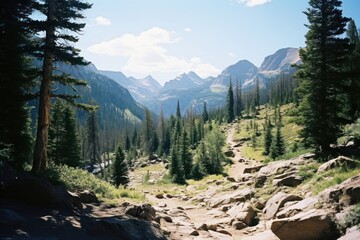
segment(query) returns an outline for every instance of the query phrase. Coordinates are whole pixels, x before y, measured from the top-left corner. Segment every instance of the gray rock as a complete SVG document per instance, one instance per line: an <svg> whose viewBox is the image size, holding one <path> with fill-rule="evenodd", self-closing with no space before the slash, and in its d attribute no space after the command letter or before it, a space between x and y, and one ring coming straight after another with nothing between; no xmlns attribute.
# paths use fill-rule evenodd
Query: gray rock
<svg viewBox="0 0 360 240"><path fill-rule="evenodd" d="M284 209L278 212L276 215L277 218L284 218L291 217L295 215L300 212L305 212L311 209L316 208L316 206L319 202L318 198L316 197L308 197L310 198L306 198L290 206L286 207L284 207Z"/></svg>
<svg viewBox="0 0 360 240"><path fill-rule="evenodd" d="M241 203L237 205L234 206L227 211L227 214L229 214L229 216L235 220L244 222L246 225L251 226L256 224L256 219L255 221L256 213L250 203L246 202L247 203Z"/></svg>
<svg viewBox="0 0 360 240"><path fill-rule="evenodd" d="M277 213L280 209L280 208L284 206L285 203L289 201L302 200L302 199L300 196L288 194L281 192L278 193L273 196L273 197L268 200L265 207L263 211L265 215L266 219L270 219L274 218Z"/></svg>
<svg viewBox="0 0 360 240"><path fill-rule="evenodd" d="M287 176L281 179L275 179L273 180L273 184L277 186L282 186L295 187L301 184L303 180L302 179L300 176L292 175L288 176Z"/></svg>
<svg viewBox="0 0 360 240"><path fill-rule="evenodd" d="M317 173L321 173L339 167L345 167L352 168L356 166L357 164L357 162L349 158L342 156L340 156L336 158L326 162L319 166Z"/></svg>
<svg viewBox="0 0 360 240"><path fill-rule="evenodd" d="M113 236L117 239L128 240L141 240L145 239L150 240L166 240L167 238L162 234L161 230L152 223L135 219L122 219L115 217L113 218L104 218L97 220L93 222L87 227L87 231L92 235L108 235Z"/></svg>
<svg viewBox="0 0 360 240"><path fill-rule="evenodd" d="M265 166L266 165L256 165L258 166L254 166L246 167L243 172L244 173L251 173L258 172L261 168Z"/></svg>
<svg viewBox="0 0 360 240"><path fill-rule="evenodd" d="M286 239L297 240L306 240L329 239L329 240L336 239L339 235L330 213L324 210L311 209L310 211L304 212L299 213L289 218L279 219L274 220L271 224L271 229L274 234L281 239L288 240Z"/></svg>

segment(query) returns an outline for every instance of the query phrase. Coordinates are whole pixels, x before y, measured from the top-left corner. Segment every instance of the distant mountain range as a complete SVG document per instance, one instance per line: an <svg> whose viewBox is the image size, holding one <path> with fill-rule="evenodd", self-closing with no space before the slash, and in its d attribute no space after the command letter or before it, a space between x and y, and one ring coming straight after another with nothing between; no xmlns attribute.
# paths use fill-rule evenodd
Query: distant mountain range
<svg viewBox="0 0 360 240"><path fill-rule="evenodd" d="M159 113L161 106L164 114L168 116L175 113L176 102L180 100L181 111L183 112L191 107L196 112L201 112L204 101L206 101L209 108L222 107L225 103L226 94L231 78L234 84L237 80L245 90L253 87L256 78L259 78L260 87L265 88L271 79L277 78L282 71L286 74L291 74L294 70L291 65L300 63L299 52L297 48L283 48L266 57L259 68L247 60L241 60L234 64L226 68L217 76L203 79L194 72L184 73L172 80L165 83L163 87L152 77L148 76L142 79L138 79L131 77L126 77L122 72L104 71L96 70L96 72L114 80L119 84L128 89L131 94L139 103L148 108L155 113Z"/></svg>

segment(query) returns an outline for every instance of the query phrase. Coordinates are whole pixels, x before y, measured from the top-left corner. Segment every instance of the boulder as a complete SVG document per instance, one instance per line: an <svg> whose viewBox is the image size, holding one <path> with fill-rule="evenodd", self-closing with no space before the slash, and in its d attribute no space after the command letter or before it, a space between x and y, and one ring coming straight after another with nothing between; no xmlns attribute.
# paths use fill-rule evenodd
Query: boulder
<svg viewBox="0 0 360 240"><path fill-rule="evenodd" d="M339 167L345 167L352 168L356 166L357 164L357 162L349 158L342 156L340 156L336 158L326 162L319 166L317 173L321 173Z"/></svg>
<svg viewBox="0 0 360 240"><path fill-rule="evenodd" d="M254 166L246 167L243 172L244 173L251 173L258 172L261 168L265 166L266 165L256 165L258 166Z"/></svg>
<svg viewBox="0 0 360 240"><path fill-rule="evenodd" d="M223 205L235 202L243 202L247 200L250 200L254 195L254 190L253 190L249 188L244 188L246 189L237 190L228 194L223 194L220 196L212 197L208 202L208 206L212 208L216 208L222 205Z"/></svg>
<svg viewBox="0 0 360 240"><path fill-rule="evenodd" d="M291 217L295 215L300 212L305 212L316 207L316 204L320 203L317 197L308 197L310 198L306 198L290 206L285 208L277 213L276 216L278 218L286 218Z"/></svg>
<svg viewBox="0 0 360 240"><path fill-rule="evenodd" d="M256 221L255 216L256 218L256 213L250 203L246 202L247 203L239 203L239 204L234 206L227 211L227 214L233 219L237 221L241 221L247 225L247 226L251 226L256 225L257 222Z"/></svg>
<svg viewBox="0 0 360 240"><path fill-rule="evenodd" d="M289 218L279 219L274 220L271 224L271 229L274 234L281 240L289 240L287 239L296 240L309 240L326 239L330 240L335 239L339 236L339 234L333 221L330 213L324 210L315 209L311 209L310 211L304 212L299 213Z"/></svg>
<svg viewBox="0 0 360 240"><path fill-rule="evenodd" d="M163 193L159 193L154 196L159 199L163 199L164 198L164 194Z"/></svg>
<svg viewBox="0 0 360 240"><path fill-rule="evenodd" d="M301 184L303 180L302 179L300 176L292 175L279 179L274 179L273 181L273 185L280 186L296 187L297 186Z"/></svg>
<svg viewBox="0 0 360 240"><path fill-rule="evenodd" d="M150 154L148 158L148 160L151 160L149 161L154 160L158 160L159 156L158 158L158 155L154 154Z"/></svg>
<svg viewBox="0 0 360 240"><path fill-rule="evenodd" d="M144 203L146 204L140 205L129 205L125 210L125 214L130 215L137 218L148 221L152 221L155 219L156 211L150 204Z"/></svg>
<svg viewBox="0 0 360 240"><path fill-rule="evenodd" d="M167 239L162 233L160 229L156 227L152 223L135 219L121 219L117 217L112 218L104 218L94 221L89 225L87 230L90 234L95 236L98 235L105 235L112 236L116 239L129 240L141 240L145 239L150 240L165 240Z"/></svg>
<svg viewBox="0 0 360 240"><path fill-rule="evenodd" d="M289 201L293 201L302 200L302 198L301 197L296 195L288 194L282 192L278 192L278 193L268 200L265 207L263 211L265 215L266 219L270 219L274 218L278 211L283 207L285 203Z"/></svg>
<svg viewBox="0 0 360 240"><path fill-rule="evenodd" d="M226 157L231 157L231 158L235 157L235 153L231 150L227 150L229 151L225 151L224 153Z"/></svg>
<svg viewBox="0 0 360 240"><path fill-rule="evenodd" d="M360 202L360 174L357 175L347 180L342 183L332 187L324 190L318 194L318 197L321 202L324 202L329 204L338 203L342 200L342 204L346 206L348 205L352 205L357 203Z"/></svg>
<svg viewBox="0 0 360 240"><path fill-rule="evenodd" d="M228 176L227 179L228 181L233 182L237 182L237 181L234 177Z"/></svg>
<svg viewBox="0 0 360 240"><path fill-rule="evenodd" d="M78 194L82 203L99 203L98 199L93 191L87 190L84 191L79 193Z"/></svg>
<svg viewBox="0 0 360 240"><path fill-rule="evenodd" d="M260 175L262 176L258 176L255 178L254 185L255 188L259 188L262 187L267 179L267 176L265 175Z"/></svg>

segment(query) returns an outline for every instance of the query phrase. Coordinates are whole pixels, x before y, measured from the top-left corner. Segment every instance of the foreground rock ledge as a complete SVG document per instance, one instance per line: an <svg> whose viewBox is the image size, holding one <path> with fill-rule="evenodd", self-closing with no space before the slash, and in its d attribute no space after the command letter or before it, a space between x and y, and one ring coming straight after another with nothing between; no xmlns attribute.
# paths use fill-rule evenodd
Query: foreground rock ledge
<svg viewBox="0 0 360 240"><path fill-rule="evenodd" d="M271 229L274 234L281 240L316 240L321 239L334 240L338 238L339 234L333 221L332 220L331 213L325 210L311 209L311 210L297 214L292 217L288 218L274 220L271 225Z"/></svg>

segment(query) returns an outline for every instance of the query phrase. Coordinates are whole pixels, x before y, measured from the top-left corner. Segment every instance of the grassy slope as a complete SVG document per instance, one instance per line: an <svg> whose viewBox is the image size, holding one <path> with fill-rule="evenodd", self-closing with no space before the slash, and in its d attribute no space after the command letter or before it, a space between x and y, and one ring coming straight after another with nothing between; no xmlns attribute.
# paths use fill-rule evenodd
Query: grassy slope
<svg viewBox="0 0 360 240"><path fill-rule="evenodd" d="M263 154L264 148L264 139L263 124L265 123L265 119L266 115L270 118L273 125L274 125L274 109L262 106L256 119L242 119L238 125L239 130L236 135L236 139L251 137L254 133L254 129L250 129L250 122L252 121L257 123L259 127L259 132L261 132L261 135L256 137L256 146L255 148L251 146L251 142L246 142L240 149L244 157L251 159L262 160L262 162L266 158ZM290 116L289 111L294 108L293 104L289 104L281 106L282 124L283 124L282 131L283 138L285 143L287 156L282 157L285 158L291 158L293 154L295 156L301 154L301 151L292 154L292 145L300 140L298 136L298 133L301 128L300 126L294 123L295 116ZM274 137L276 128L271 129Z"/></svg>

